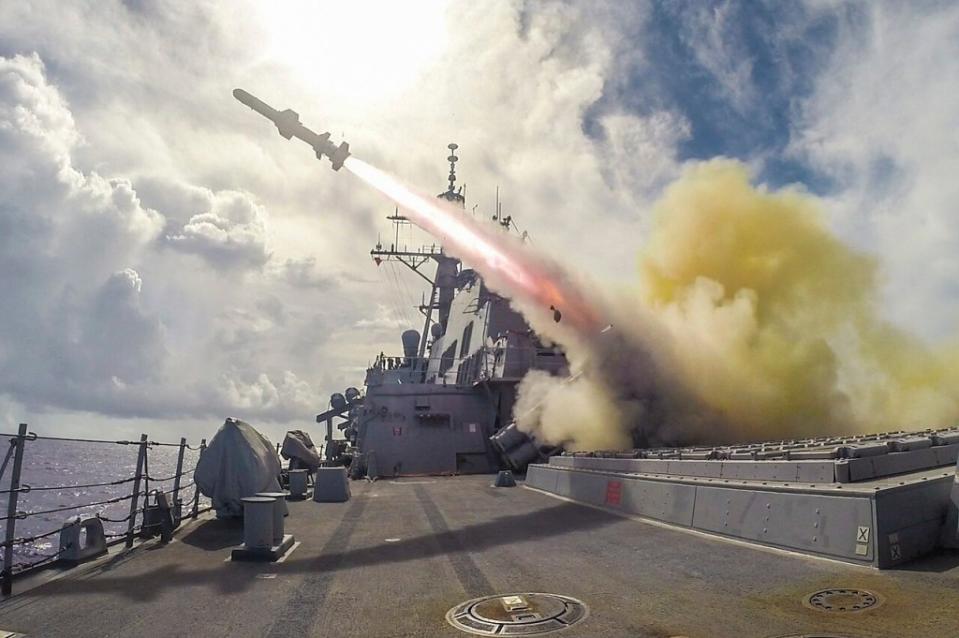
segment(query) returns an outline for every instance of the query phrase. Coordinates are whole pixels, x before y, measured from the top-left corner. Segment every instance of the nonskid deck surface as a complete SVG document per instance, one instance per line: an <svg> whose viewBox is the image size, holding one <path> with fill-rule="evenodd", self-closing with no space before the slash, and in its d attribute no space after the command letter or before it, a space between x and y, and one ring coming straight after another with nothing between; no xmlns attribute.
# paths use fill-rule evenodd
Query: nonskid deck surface
<svg viewBox="0 0 959 638"><path fill-rule="evenodd" d="M492 594L547 592L578 598L589 607L589 618L556 636L665 636L759 638L816 632L853 637L959 636L959 553L945 553L886 572L731 543L642 522L521 488L490 488L491 476L353 482L353 500L340 504L292 503L286 528L302 543L282 564L225 563L241 534L239 527L210 519L182 531L170 546L147 545L29 591L0 605L0 629L36 636L359 636L465 636L444 621L446 611L466 599ZM879 607L854 613L816 611L803 605L805 596L827 588L860 588L879 595Z"/></svg>

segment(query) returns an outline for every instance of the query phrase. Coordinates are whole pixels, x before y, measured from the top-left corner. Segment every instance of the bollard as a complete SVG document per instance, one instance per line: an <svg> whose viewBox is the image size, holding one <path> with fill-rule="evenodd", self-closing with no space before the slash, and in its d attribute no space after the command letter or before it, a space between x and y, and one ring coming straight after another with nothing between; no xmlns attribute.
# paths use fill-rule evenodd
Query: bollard
<svg viewBox="0 0 959 638"><path fill-rule="evenodd" d="M304 469L291 469L289 472L289 482L290 496L291 498L300 499L305 498L307 490L307 484L308 470Z"/></svg>
<svg viewBox="0 0 959 638"><path fill-rule="evenodd" d="M284 534L283 512L285 508L285 499L274 496L275 494L286 495L282 493L269 493L270 496L259 495L242 499L244 510L244 545L231 551L231 560L262 561L276 561L295 545L293 536Z"/></svg>
<svg viewBox="0 0 959 638"><path fill-rule="evenodd" d="M318 502L344 502L350 499L350 488L345 468L341 467L319 467L315 476L313 501Z"/></svg>
<svg viewBox="0 0 959 638"><path fill-rule="evenodd" d="M242 498L244 517L244 545L246 549L251 550L262 549L267 550L273 546L274 504L277 498L271 497L254 496Z"/></svg>
<svg viewBox="0 0 959 638"><path fill-rule="evenodd" d="M288 513L286 502L286 492L264 492L255 494L258 497L274 498L273 519L273 527L272 546L280 545L285 534L285 529L284 518Z"/></svg>

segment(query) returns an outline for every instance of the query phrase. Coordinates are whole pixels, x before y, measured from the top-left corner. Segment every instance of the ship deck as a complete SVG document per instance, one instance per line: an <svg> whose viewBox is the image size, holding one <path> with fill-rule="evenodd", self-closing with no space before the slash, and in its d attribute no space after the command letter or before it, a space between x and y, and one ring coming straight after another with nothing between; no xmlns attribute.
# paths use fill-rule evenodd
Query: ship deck
<svg viewBox="0 0 959 638"><path fill-rule="evenodd" d="M887 571L765 549L670 528L559 499L531 489L491 489L491 476L353 482L353 498L345 503L292 502L286 528L300 543L280 564L229 562L230 550L242 541L239 526L209 518L188 524L168 546L149 541L132 550L69 570L0 604L0 629L35 636L195 636L266 637L335 636L342 637L467 636L445 623L445 611L469 598L516 592L549 592L578 598L589 607L588 619L552 636L754 638L815 633L855 637L959 636L959 552L946 552ZM805 607L802 599L813 592L831 587L866 589L880 595L881 605L861 612L825 612Z"/></svg>

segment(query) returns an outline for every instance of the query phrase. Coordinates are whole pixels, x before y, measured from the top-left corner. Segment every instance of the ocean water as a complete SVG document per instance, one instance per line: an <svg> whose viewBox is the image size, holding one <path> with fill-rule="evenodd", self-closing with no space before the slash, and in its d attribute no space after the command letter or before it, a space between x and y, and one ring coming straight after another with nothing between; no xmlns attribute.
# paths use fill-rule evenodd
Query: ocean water
<svg viewBox="0 0 959 638"><path fill-rule="evenodd" d="M89 504L131 494L133 490L133 481L116 485L81 487L89 484L115 481L132 478L135 473L139 446L108 443L72 442L39 439L25 443L21 482L32 487L54 487L58 489L20 492L17 507L19 512L37 512L64 507ZM131 501L127 499L116 503L88 506L61 512L41 514L16 520L15 538L23 538L58 529L73 516L91 517L98 514L110 519L122 519L128 516ZM149 481L149 489L172 490L178 452L178 448L169 446L151 446L147 454L149 475L164 481ZM57 551L59 547L59 534L14 547L14 564L36 561ZM184 458L180 497L185 505L191 505L195 491L192 474L200 451L187 449ZM103 527L108 535L126 532L128 522L105 522ZM13 463L12 457L0 481L0 490L9 490ZM7 516L8 494L0 494L0 516ZM6 438L0 442L0 462L7 451ZM4 538L6 521L0 521L0 541ZM200 506L207 505L210 501L201 495ZM139 496L137 508L143 507L143 496ZM141 514L137 514L137 523L139 527ZM147 484L141 483L141 491Z"/></svg>

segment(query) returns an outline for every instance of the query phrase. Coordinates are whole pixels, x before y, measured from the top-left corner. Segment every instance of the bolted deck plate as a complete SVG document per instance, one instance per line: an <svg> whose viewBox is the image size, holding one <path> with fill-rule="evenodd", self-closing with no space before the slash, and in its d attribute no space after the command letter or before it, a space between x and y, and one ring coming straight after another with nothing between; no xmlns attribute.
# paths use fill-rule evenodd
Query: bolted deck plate
<svg viewBox="0 0 959 638"><path fill-rule="evenodd" d="M562 630L585 619L589 611L584 603L574 598L548 593L525 592L483 597L465 601L447 612L446 619L454 627L462 631L478 635L517 636L539 635Z"/></svg>
<svg viewBox="0 0 959 638"><path fill-rule="evenodd" d="M822 611L833 613L845 613L865 611L880 605L880 598L874 593L864 590L848 588L831 588L812 593L804 599L804 604L808 607Z"/></svg>

